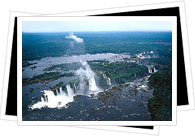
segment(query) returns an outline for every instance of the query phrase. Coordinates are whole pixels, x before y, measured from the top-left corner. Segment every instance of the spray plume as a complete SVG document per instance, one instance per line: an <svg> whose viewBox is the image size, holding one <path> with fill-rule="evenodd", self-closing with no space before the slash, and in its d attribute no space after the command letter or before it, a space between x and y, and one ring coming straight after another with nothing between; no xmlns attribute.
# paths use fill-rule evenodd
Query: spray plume
<svg viewBox="0 0 195 136"><path fill-rule="evenodd" d="M82 67L75 72L79 77L79 87L78 87L74 84L73 88L71 88L70 84L66 84L66 93L63 89L62 91L62 87L54 91L48 90L43 90L43 96L41 97L41 101L36 103L29 107L32 109L40 109L44 107L53 108L60 108L67 107L67 104L74 101L74 96L78 95L86 95L95 94L101 91L97 85L96 84L95 78L95 74L90 67L86 61L80 61L80 62L82 65Z"/></svg>
<svg viewBox="0 0 195 136"><path fill-rule="evenodd" d="M66 39L71 39L78 43L83 43L85 41L83 39L78 37L72 33L70 33L70 34L65 36Z"/></svg>

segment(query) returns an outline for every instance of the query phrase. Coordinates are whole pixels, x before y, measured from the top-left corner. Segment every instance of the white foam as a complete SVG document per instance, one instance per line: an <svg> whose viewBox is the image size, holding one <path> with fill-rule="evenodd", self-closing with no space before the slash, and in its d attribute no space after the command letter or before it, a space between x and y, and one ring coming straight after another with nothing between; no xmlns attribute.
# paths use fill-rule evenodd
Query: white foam
<svg viewBox="0 0 195 136"><path fill-rule="evenodd" d="M70 86L69 84L66 85L67 91L68 94L66 95L70 98L74 96L75 95L73 90Z"/></svg>
<svg viewBox="0 0 195 136"><path fill-rule="evenodd" d="M59 91L57 90L53 91L49 90L43 90L43 96L41 97L41 101L36 103L29 107L32 109L40 109L45 107L52 108L60 108L67 107L67 104L74 101L74 96L78 94L83 95L96 94L101 91L100 90L98 86L96 84L95 78L95 74L91 69L89 65L88 65L86 61L84 62L81 61L83 68L78 69L76 72L77 76L78 74L80 78L80 85L79 83L80 88L76 87L75 83L73 88L78 92L75 93L73 89L72 89L68 83L66 86L67 92L63 91L61 86L59 89ZM85 85L87 85L87 84L83 82L85 81L84 78L86 78L89 84L88 88L84 94L82 91L76 89L85 89Z"/></svg>
<svg viewBox="0 0 195 136"><path fill-rule="evenodd" d="M68 102L73 102L74 98L73 100L73 96L71 97L67 96L65 92L60 89L60 92L55 95L53 91L49 90L43 90L43 97L41 97L41 101L36 103L29 107L32 109L40 109L45 107L52 108L59 108L66 107L66 104L70 103ZM57 93L57 90L56 91Z"/></svg>
<svg viewBox="0 0 195 136"><path fill-rule="evenodd" d="M84 84L84 79L87 79L89 84L89 92L88 90L87 94L93 94L95 92L99 91L99 89L96 83L95 78L95 74L91 69L87 62L85 61L80 61L83 67L83 68L78 69L75 73L80 77L80 87L82 90L81 86L82 88L83 86L85 83ZM90 92L91 91L93 92Z"/></svg>

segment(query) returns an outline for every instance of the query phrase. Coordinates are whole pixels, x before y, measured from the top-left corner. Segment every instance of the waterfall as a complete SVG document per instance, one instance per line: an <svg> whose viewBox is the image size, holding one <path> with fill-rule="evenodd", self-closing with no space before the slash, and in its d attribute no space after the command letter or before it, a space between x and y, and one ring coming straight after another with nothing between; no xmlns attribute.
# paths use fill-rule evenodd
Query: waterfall
<svg viewBox="0 0 195 136"><path fill-rule="evenodd" d="M148 66L148 71L149 73L153 73L157 72L157 71L154 66Z"/></svg>
<svg viewBox="0 0 195 136"><path fill-rule="evenodd" d="M71 88L69 84L66 85L68 95L67 93L67 96L71 98L72 97L74 96L74 92L72 88Z"/></svg>
<svg viewBox="0 0 195 136"><path fill-rule="evenodd" d="M90 78L89 81L89 90L90 90L94 91L98 89L95 81L95 80L94 76L93 78Z"/></svg>
<svg viewBox="0 0 195 136"><path fill-rule="evenodd" d="M63 93L62 88L61 86L60 88L60 94L62 94Z"/></svg>
<svg viewBox="0 0 195 136"><path fill-rule="evenodd" d="M111 81L109 77L106 79L108 79L107 82L108 85L111 85Z"/></svg>
<svg viewBox="0 0 195 136"><path fill-rule="evenodd" d="M29 108L34 109L40 109L45 107L52 108L60 108L67 107L67 104L74 101L74 97L77 94L82 94L80 95L87 94L94 94L100 91L100 90L96 84L95 78L95 74L91 69L87 62L82 62L81 60L82 67L75 72L79 77L80 79L79 83L79 87L76 87L75 82L73 85L73 90L70 85L71 84L66 84L67 93L61 89L63 88L61 87L58 89L54 91L50 90L43 90L43 96L41 97L41 101L38 102L30 106ZM78 89L75 95L74 90ZM87 90L86 87L87 85L89 85ZM108 79L109 81L111 80L109 79Z"/></svg>
<svg viewBox="0 0 195 136"><path fill-rule="evenodd" d="M108 78L106 74L103 74L104 79L106 79L107 85L111 85L111 79L109 77Z"/></svg>
<svg viewBox="0 0 195 136"><path fill-rule="evenodd" d="M57 89L56 91L56 95L58 95L59 94Z"/></svg>
<svg viewBox="0 0 195 136"><path fill-rule="evenodd" d="M49 90L43 90L43 96L41 97L41 101L36 103L29 107L32 109L40 109L45 107L54 108L61 108L66 107L66 106L68 103L73 101L74 99L73 100L73 95L69 96L69 95L67 96L65 92L61 89L63 88L60 88L60 92L58 93L57 89L56 91L55 89L56 95L55 94L53 91Z"/></svg>
<svg viewBox="0 0 195 136"><path fill-rule="evenodd" d="M78 69L75 73L77 74L75 75L78 75L80 79L80 84L79 82L80 89L85 89L84 85L86 85L86 83L83 83L87 80L89 84L88 88L90 90L86 93L88 94L91 94L95 91L99 91L99 89L96 83L95 78L95 74L90 67L86 61L85 62L81 61L80 61L82 65L82 68ZM93 92L90 92L91 91Z"/></svg>
<svg viewBox="0 0 195 136"><path fill-rule="evenodd" d="M74 82L74 90L78 89L77 88Z"/></svg>
<svg viewBox="0 0 195 136"><path fill-rule="evenodd" d="M150 66L148 66L148 71L150 74L154 72L152 72L152 67Z"/></svg>
<svg viewBox="0 0 195 136"><path fill-rule="evenodd" d="M154 66L154 73L158 71L156 70Z"/></svg>

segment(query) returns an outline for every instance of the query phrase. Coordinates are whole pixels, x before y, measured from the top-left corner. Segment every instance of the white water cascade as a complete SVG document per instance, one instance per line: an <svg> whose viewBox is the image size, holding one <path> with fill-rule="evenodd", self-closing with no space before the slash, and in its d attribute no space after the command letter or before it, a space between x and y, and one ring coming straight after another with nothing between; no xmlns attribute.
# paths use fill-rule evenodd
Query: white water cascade
<svg viewBox="0 0 195 136"><path fill-rule="evenodd" d="M111 80L108 76L107 80L108 78L107 83L109 85L111 85Z"/></svg>
<svg viewBox="0 0 195 136"><path fill-rule="evenodd" d="M87 62L82 62L81 60L82 67L75 72L79 77L80 79L79 84L80 88L75 85L75 83L73 84L73 88L71 88L70 84L66 84L66 88L67 92L63 91L61 86L59 89L58 89L54 91L50 90L43 90L43 96L41 97L41 101L34 104L29 107L29 108L34 109L40 109L45 107L52 108L60 108L67 107L67 104L74 101L74 96L79 94L83 95L84 94L95 94L99 92L100 92L100 90L96 84L95 78L95 74L91 69ZM82 93L82 92L85 88L87 84L86 81L88 82L88 89L85 90L88 92ZM80 91L79 93L80 89L84 89L81 92ZM75 93L73 92L77 90L77 92Z"/></svg>
<svg viewBox="0 0 195 136"><path fill-rule="evenodd" d="M67 91L68 94L66 95L70 98L74 96L75 95L73 90L70 86L69 84L66 85Z"/></svg>
<svg viewBox="0 0 195 136"><path fill-rule="evenodd" d="M111 85L111 79L109 77L108 78L106 74L103 74L104 79L106 79L107 85Z"/></svg>
<svg viewBox="0 0 195 136"><path fill-rule="evenodd" d="M152 66L148 67L148 71L149 73L153 73L157 72L157 71L154 66L150 67Z"/></svg>
<svg viewBox="0 0 195 136"><path fill-rule="evenodd" d="M92 91L98 90L98 88L96 84L95 78L93 77L89 79L89 90L93 90Z"/></svg>
<svg viewBox="0 0 195 136"><path fill-rule="evenodd" d="M93 92L88 92L88 94L92 94L94 92L99 91L99 89L97 85L96 84L95 78L95 74L91 69L87 62L80 61L83 67L83 68L78 69L76 72L76 73L80 78L80 86L82 87L85 83L84 84L84 79L87 79L89 84L89 90Z"/></svg>
<svg viewBox="0 0 195 136"><path fill-rule="evenodd" d="M152 73L152 70L149 66L148 68L148 72L151 73Z"/></svg>
<svg viewBox="0 0 195 136"><path fill-rule="evenodd" d="M71 85L67 86L68 95L63 91L61 87L60 86L59 93L57 89L56 91L55 89L56 95L55 95L54 91L48 90L43 90L43 96L41 97L41 101L36 103L29 107L32 109L40 109L45 107L52 108L61 108L66 107L66 104L70 103L68 102L73 102L74 98L73 100L74 94L71 88L68 87L71 87L69 86ZM68 90L69 89L69 92Z"/></svg>
<svg viewBox="0 0 195 136"><path fill-rule="evenodd" d="M158 71L156 70L154 66L154 73Z"/></svg>

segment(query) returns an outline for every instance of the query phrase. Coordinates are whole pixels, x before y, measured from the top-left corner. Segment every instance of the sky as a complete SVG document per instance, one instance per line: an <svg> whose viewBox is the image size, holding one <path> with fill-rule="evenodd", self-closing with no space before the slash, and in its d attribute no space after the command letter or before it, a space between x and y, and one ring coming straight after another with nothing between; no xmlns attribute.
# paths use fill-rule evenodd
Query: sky
<svg viewBox="0 0 195 136"><path fill-rule="evenodd" d="M24 21L23 20L22 25L23 32L73 32L92 31L171 31L172 29L172 25L171 21L114 21L116 22L110 21Z"/></svg>

